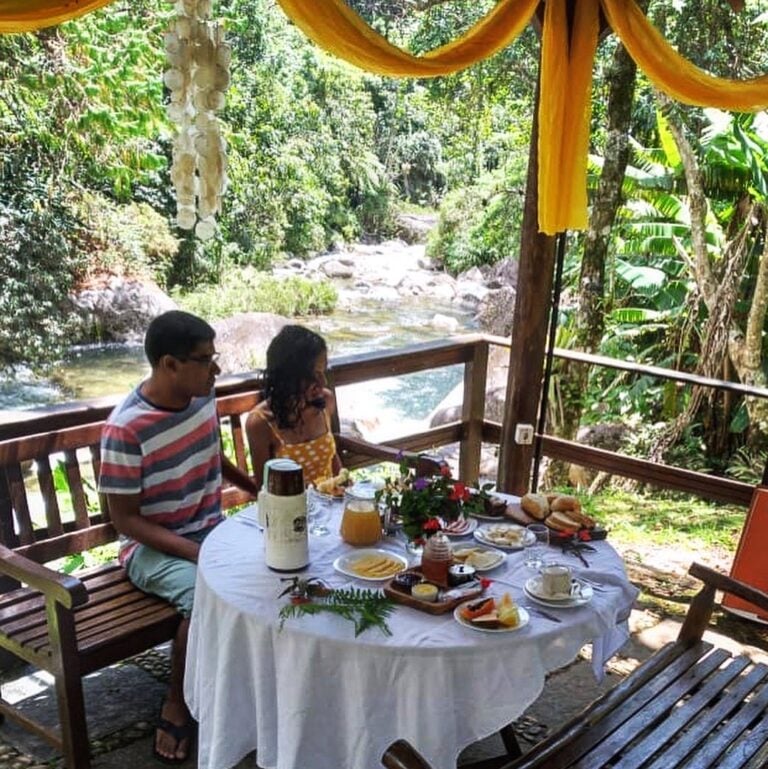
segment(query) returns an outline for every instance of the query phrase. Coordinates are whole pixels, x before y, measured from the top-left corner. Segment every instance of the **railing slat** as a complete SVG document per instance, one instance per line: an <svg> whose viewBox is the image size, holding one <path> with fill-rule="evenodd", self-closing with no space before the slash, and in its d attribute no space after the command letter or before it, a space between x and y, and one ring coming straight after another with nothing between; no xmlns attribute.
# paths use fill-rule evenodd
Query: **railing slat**
<svg viewBox="0 0 768 769"><path fill-rule="evenodd" d="M90 524L87 507L78 458L75 450L67 450L65 453L65 466L68 483L72 500L77 528L87 528Z"/></svg>
<svg viewBox="0 0 768 769"><path fill-rule="evenodd" d="M486 388L488 357L488 345L479 341L473 347L473 355L471 360L465 364L464 375L462 417L464 428L461 442L459 462L459 477L469 483L478 483L482 442L482 427L485 414Z"/></svg>

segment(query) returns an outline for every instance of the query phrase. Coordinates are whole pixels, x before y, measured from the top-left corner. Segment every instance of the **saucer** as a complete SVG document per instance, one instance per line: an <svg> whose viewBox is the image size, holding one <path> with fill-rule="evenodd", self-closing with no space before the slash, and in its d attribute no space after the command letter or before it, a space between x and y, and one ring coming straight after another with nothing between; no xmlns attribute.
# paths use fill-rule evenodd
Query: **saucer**
<svg viewBox="0 0 768 769"><path fill-rule="evenodd" d="M593 596L593 590L591 586L575 578L572 581L573 592L569 595L565 594L549 595L542 590L542 581L540 576L534 576L526 581L524 588L526 595L534 601L543 605L554 607L569 608L581 606L590 602Z"/></svg>

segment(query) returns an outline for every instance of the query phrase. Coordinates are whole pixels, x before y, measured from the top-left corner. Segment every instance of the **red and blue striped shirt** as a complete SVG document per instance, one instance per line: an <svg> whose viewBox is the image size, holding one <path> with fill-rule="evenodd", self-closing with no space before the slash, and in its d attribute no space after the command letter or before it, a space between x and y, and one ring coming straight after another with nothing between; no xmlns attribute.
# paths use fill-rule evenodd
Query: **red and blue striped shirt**
<svg viewBox="0 0 768 769"><path fill-rule="evenodd" d="M145 399L137 388L112 412L102 432L99 491L106 494L140 494L140 514L180 535L192 533L217 524L221 519L221 488L222 482L219 426L214 395L192 399L185 409L177 411L158 408ZM122 535L119 556L121 563L126 563L137 543Z"/></svg>

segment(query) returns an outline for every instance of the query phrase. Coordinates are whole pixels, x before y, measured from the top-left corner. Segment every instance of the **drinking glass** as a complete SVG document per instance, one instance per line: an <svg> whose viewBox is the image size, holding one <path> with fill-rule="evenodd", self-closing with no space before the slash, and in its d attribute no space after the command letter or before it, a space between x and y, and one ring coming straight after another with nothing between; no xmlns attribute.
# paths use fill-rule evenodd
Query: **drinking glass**
<svg viewBox="0 0 768 769"><path fill-rule="evenodd" d="M330 533L328 526L333 508L333 500L325 497L326 496L316 492L312 489L308 489L307 494L307 518L309 526L309 533L315 536L324 536Z"/></svg>
<svg viewBox="0 0 768 769"><path fill-rule="evenodd" d="M549 543L549 530L547 526L543 524L531 524L526 527L526 536L524 541L525 551L525 559L524 564L527 568L538 570L543 565L546 549Z"/></svg>

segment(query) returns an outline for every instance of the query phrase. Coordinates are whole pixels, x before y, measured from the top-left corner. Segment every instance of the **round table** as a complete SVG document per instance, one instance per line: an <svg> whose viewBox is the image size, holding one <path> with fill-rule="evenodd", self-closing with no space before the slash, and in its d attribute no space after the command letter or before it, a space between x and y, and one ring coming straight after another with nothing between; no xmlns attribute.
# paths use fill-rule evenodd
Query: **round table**
<svg viewBox="0 0 768 769"><path fill-rule="evenodd" d="M602 585L589 604L578 608L545 610L562 618L560 624L532 612L528 626L506 633L484 633L459 625L450 613L436 616L400 605L388 619L391 637L374 628L355 638L353 623L326 613L287 620L281 629L278 612L288 599L277 597L286 584L264 565L264 536L256 522L256 509L250 508L220 524L207 538L200 553L195 602L191 622L184 690L190 710L199 723L198 766L207 769L229 769L254 749L258 751L258 765L264 769L375 769L385 749L397 738L409 739L436 769L455 769L457 756L464 747L495 732L519 716L539 696L547 673L570 662L586 642L593 641L593 666L598 677L606 660L627 640L626 620L637 592L627 581L620 558L607 542L595 543L598 552L588 554L589 570L568 558L575 571ZM334 573L333 560L352 549L339 539L337 517L327 537L310 537L310 566L302 573L328 579L332 586L378 587L374 584ZM511 552L503 565L486 575L512 584L493 583L490 594L511 593L516 600L522 597L521 587L531 572L524 567L522 552ZM385 538L379 546L404 554L403 542Z"/></svg>

